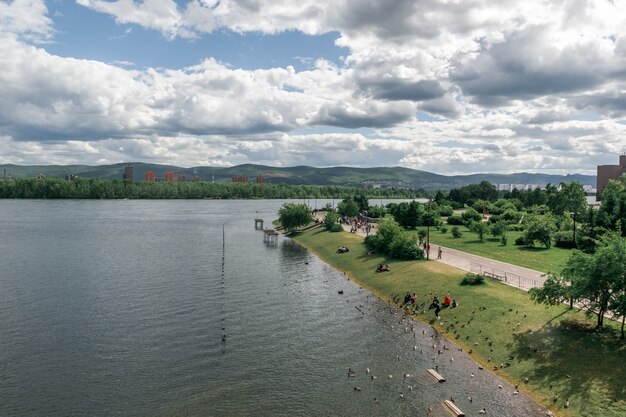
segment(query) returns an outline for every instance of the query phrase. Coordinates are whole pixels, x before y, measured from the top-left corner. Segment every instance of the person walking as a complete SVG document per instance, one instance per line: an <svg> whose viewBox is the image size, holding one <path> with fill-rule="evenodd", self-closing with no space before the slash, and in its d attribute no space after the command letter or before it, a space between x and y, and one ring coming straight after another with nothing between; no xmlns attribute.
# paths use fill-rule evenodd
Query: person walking
<svg viewBox="0 0 626 417"><path fill-rule="evenodd" d="M442 259L442 253L443 251L441 247L439 247L438 250L438 254L437 259Z"/></svg>

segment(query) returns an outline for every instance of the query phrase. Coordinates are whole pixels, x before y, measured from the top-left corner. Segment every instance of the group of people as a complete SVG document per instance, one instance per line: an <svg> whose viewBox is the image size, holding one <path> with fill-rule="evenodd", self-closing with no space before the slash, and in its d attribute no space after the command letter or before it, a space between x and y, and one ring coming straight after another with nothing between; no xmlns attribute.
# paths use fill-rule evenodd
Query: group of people
<svg viewBox="0 0 626 417"><path fill-rule="evenodd" d="M407 292L404 298L403 305L408 305L415 304L416 302L417 296L416 298L416 293L413 293Z"/></svg>
<svg viewBox="0 0 626 417"><path fill-rule="evenodd" d="M340 248L339 246L336 252L339 253L344 253L349 252L349 248L348 248L344 246L340 246Z"/></svg>
<svg viewBox="0 0 626 417"><path fill-rule="evenodd" d="M451 298L449 291L444 297L443 306L440 302L436 296L434 296L433 300L429 308L430 309L434 309L435 319L440 319L439 314L442 308L446 308L450 307L454 308L458 306L457 300Z"/></svg>
<svg viewBox="0 0 626 417"><path fill-rule="evenodd" d="M388 264L378 264L376 270L376 272L383 272L390 271L390 268Z"/></svg>

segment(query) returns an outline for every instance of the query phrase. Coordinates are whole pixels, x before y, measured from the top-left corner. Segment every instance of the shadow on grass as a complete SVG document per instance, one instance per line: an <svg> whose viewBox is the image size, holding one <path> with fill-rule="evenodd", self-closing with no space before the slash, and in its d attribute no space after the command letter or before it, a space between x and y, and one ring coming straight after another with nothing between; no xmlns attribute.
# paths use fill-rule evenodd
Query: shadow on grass
<svg viewBox="0 0 626 417"><path fill-rule="evenodd" d="M606 328L597 332L589 322L565 318L559 322L554 321L558 315L536 332L516 334L510 350L519 362L531 362L531 374L526 377L546 387L555 386L549 391L559 394L561 399L568 398L578 398L578 402L586 402L592 398L599 385L603 387L609 400L616 402L626 398L626 386L624 382L624 358L626 354L626 344L619 340L619 334L613 329Z"/></svg>
<svg viewBox="0 0 626 417"><path fill-rule="evenodd" d="M550 250L544 247L526 246L519 246L518 249L519 251L526 252L539 253L548 251Z"/></svg>

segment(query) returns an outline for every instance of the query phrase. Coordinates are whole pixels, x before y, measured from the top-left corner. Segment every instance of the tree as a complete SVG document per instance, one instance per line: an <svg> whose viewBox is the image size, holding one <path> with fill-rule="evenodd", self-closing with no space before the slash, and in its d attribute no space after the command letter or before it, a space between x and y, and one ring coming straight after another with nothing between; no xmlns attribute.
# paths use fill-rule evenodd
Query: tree
<svg viewBox="0 0 626 417"><path fill-rule="evenodd" d="M284 203L278 210L279 221L284 228L289 232L291 232L297 228L305 225L313 221L309 207L304 204Z"/></svg>
<svg viewBox="0 0 626 417"><path fill-rule="evenodd" d="M574 300L580 300L587 311L597 316L597 328L603 327L605 313L610 311L622 319L622 339L624 335L623 325L626 312L624 295L626 291L626 246L623 239L617 234L611 233L602 239L595 254L587 254L576 250L568 261L560 276L551 276L546 282L542 288L536 288L530 291L531 297L537 302L548 304L557 304L567 299Z"/></svg>
<svg viewBox="0 0 626 417"><path fill-rule="evenodd" d="M526 222L526 229L524 235L525 241L528 245L533 246L535 241L538 241L548 249L551 248L553 236L556 230L556 227L553 220L547 216L539 216L533 215L528 218Z"/></svg>
<svg viewBox="0 0 626 417"><path fill-rule="evenodd" d="M506 222L502 221L497 221L497 222L491 225L490 230L491 235L495 237L502 236L505 234L507 230L507 226Z"/></svg>
<svg viewBox="0 0 626 417"><path fill-rule="evenodd" d="M415 236L411 233L403 232L394 237L389 247L389 253L394 259L410 260L424 259L424 251L420 248L418 248Z"/></svg>
<svg viewBox="0 0 626 417"><path fill-rule="evenodd" d="M409 203L403 202L394 206L391 210L391 213L400 226L407 228L414 228L421 223L421 218L424 212L423 208L420 204L415 201Z"/></svg>
<svg viewBox="0 0 626 417"><path fill-rule="evenodd" d="M484 235L488 232L489 228L487 224L481 221L477 221L479 222L471 222L468 226L469 230L472 232L477 234L481 243L484 239Z"/></svg>
<svg viewBox="0 0 626 417"><path fill-rule="evenodd" d="M366 236L365 243L367 247L378 252L387 253L389 252L391 243L394 239L397 236L404 232L397 222L394 220L389 218L385 218L378 223L377 232L375 235Z"/></svg>
<svg viewBox="0 0 626 417"><path fill-rule="evenodd" d="M369 200L365 194L363 193L358 193L354 195L353 199L356 204L357 204L358 208L358 212L362 213L368 210L369 206Z"/></svg>
<svg viewBox="0 0 626 417"><path fill-rule="evenodd" d="M328 210L324 218L323 223L326 230L331 231L334 227L335 224L337 224L338 216L336 213L331 210Z"/></svg>
<svg viewBox="0 0 626 417"><path fill-rule="evenodd" d="M553 214L558 215L562 215L564 212L571 213L575 216L584 212L587 209L586 196L583 186L578 182L572 182L568 183L560 182L561 189L558 191L554 191L548 194L548 199L547 204L550 208Z"/></svg>
<svg viewBox="0 0 626 417"><path fill-rule="evenodd" d="M343 200L338 204L337 209L338 213L350 217L356 217L359 212L359 208L356 202L352 198L348 197Z"/></svg>
<svg viewBox="0 0 626 417"><path fill-rule="evenodd" d="M482 215L472 208L468 208L463 214L462 212L462 218L465 223L468 224L472 222L477 222L482 220Z"/></svg>

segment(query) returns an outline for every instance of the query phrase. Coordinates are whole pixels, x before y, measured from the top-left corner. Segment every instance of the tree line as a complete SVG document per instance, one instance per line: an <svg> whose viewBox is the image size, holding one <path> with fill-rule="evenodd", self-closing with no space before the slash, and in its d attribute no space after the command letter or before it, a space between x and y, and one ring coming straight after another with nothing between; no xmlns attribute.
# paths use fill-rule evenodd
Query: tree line
<svg viewBox="0 0 626 417"><path fill-rule="evenodd" d="M343 198L357 194L370 198L414 198L419 196L416 191L404 189L359 189L354 187L334 186L263 184L217 183L204 181L192 182L151 182L78 178L70 181L58 178L47 178L43 179L27 178L0 181L0 198L35 199L194 199L283 199Z"/></svg>

